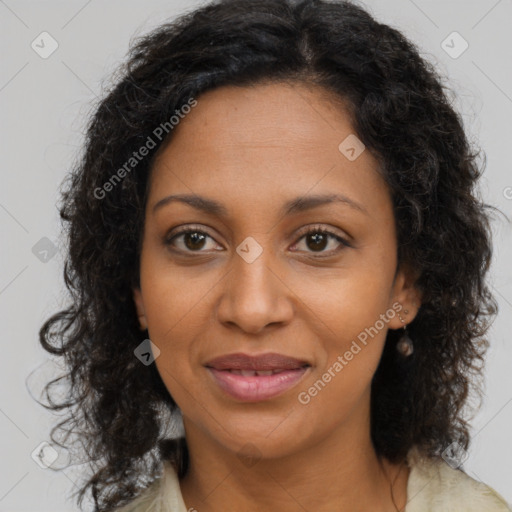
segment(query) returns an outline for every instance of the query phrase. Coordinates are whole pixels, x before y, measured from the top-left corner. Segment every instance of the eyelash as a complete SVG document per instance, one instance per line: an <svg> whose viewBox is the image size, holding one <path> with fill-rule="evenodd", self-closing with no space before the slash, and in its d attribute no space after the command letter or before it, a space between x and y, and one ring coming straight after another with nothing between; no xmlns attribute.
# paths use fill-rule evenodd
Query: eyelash
<svg viewBox="0 0 512 512"><path fill-rule="evenodd" d="M300 231L298 240L293 244L295 245L306 236L312 234L322 234L334 239L341 244L341 247L330 251L321 251L316 253L313 251L309 251L313 254L319 254L314 258L320 258L336 254L344 248L353 246L348 241L335 233L321 226L312 226ZM199 227L189 226L185 226L169 237L164 240L165 245L172 246L174 240L180 236L192 233L198 233L203 234L213 239L208 233ZM181 252L192 253L196 253L207 252L202 250L195 251L176 249Z"/></svg>

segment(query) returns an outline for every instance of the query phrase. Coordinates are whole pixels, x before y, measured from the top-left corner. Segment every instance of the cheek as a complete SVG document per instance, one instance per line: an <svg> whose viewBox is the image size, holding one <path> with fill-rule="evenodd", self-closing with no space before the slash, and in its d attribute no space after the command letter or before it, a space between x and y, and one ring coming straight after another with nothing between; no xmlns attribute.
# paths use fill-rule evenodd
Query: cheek
<svg viewBox="0 0 512 512"><path fill-rule="evenodd" d="M160 353L155 362L164 383L175 400L182 394L193 377L190 362L193 357L191 351L195 350L195 345L192 341L196 335L193 325L198 325L197 315L201 313L202 286L198 283L193 283L191 279L182 277L179 271L151 261L151 256L143 260L141 267L141 287L143 291L145 313L148 325L149 338L159 348Z"/></svg>
<svg viewBox="0 0 512 512"><path fill-rule="evenodd" d="M143 291L145 312L150 331L154 338L164 344L170 343L182 339L183 332L193 332L192 325L197 324L197 318L205 309L204 304L208 299L208 293L214 288L216 281L211 272L202 271L199 266L187 268L181 268L171 264L163 249L150 249L143 257L141 263L141 287Z"/></svg>
<svg viewBox="0 0 512 512"><path fill-rule="evenodd" d="M390 299L392 288L392 274L386 269L379 266L369 270L358 268L351 268L341 273L325 276L320 280L297 279L293 286L294 293L299 297L301 302L306 306L303 310L312 312L310 317L315 319L315 329L318 329L323 338L331 340L327 345L336 347L341 350L349 342L367 329L372 327L378 322L377 328L384 337L387 324L383 325L380 319L382 314L394 315L394 310L390 309Z"/></svg>
<svg viewBox="0 0 512 512"><path fill-rule="evenodd" d="M317 362L318 364L307 381L298 389L297 400L299 407L304 407L305 418L320 417L325 424L323 428L333 428L351 415L351 411L361 410L358 405L363 405L369 398L372 379L378 366L384 346L387 330L387 323L380 318L381 313L385 315L385 311L376 304L371 304L367 301L356 305L350 301L344 311L348 316L346 322L342 312L336 321L330 320L329 329L325 328L316 335L323 348L316 353L322 355Z"/></svg>
<svg viewBox="0 0 512 512"><path fill-rule="evenodd" d="M319 405L331 399L341 407L345 404L348 408L369 386L380 360L385 341L389 323L395 316L395 312L389 305L392 276L381 266L372 269L348 273L341 278L333 279L314 288L310 286L308 291L304 282L299 293L303 298L308 310L315 314L310 317L315 319L313 328L317 342L317 368L305 385L301 390L307 393L306 402L310 398Z"/></svg>

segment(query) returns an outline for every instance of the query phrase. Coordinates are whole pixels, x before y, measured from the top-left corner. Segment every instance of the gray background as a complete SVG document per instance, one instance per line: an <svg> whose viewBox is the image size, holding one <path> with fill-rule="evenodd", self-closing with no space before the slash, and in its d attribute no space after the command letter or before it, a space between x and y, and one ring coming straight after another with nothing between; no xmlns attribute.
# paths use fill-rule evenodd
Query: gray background
<svg viewBox="0 0 512 512"><path fill-rule="evenodd" d="M63 282L61 277L64 254L56 205L60 183L80 150L84 120L109 78L110 73L125 55L131 38L200 3L180 0L152 1L114 0L42 1L0 0L0 32L3 62L0 72L1 141L2 145L0 204L1 254L0 295L3 335L0 365L0 511L62 511L79 510L66 499L80 475L80 467L59 472L39 467L30 455L42 442L47 441L50 428L58 420L34 402L24 381L34 369L29 385L35 397L56 367L39 345L37 335L40 324L63 304ZM510 160L512 99L512 29L512 0L386 0L368 0L363 3L381 20L398 28L419 45L423 55L435 64L457 94L456 107L461 111L472 138L479 141L487 156L487 167L482 184L483 198L510 216L512 208L512 177ZM474 478L488 483L512 503L512 445L510 438L512 419L511 333L512 329L512 242L510 225L499 217L494 225L495 253L491 279L501 310L490 333L492 342L487 361L485 395L482 407L473 422L474 439L464 468ZM44 60L30 45L45 30L59 43L56 51ZM447 54L441 43L456 30L470 46L457 59ZM452 37L447 40L451 53L461 51L463 42ZM61 453L56 464L67 462Z"/></svg>

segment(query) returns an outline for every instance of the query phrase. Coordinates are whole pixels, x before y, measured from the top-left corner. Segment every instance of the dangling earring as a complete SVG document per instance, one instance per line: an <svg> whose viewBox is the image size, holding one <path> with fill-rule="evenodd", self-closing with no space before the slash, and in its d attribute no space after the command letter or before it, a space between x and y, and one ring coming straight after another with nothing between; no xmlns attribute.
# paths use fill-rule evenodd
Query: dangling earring
<svg viewBox="0 0 512 512"><path fill-rule="evenodd" d="M411 339L408 334L407 325L403 325L403 331L402 335L398 341L396 347L397 351L405 357L409 357L413 353L414 349L413 343ZM400 321L405 324L405 321L399 313L398 314ZM404 314L408 314L408 310L404 310Z"/></svg>

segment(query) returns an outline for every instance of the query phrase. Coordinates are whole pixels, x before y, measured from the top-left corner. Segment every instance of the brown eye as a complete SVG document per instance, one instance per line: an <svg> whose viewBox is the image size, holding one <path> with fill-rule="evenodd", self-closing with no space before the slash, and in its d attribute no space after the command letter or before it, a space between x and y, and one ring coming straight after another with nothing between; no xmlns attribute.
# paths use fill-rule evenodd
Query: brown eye
<svg viewBox="0 0 512 512"><path fill-rule="evenodd" d="M324 233L313 233L306 235L306 245L310 248L315 251L320 251L324 250L328 243L329 236Z"/></svg>
<svg viewBox="0 0 512 512"><path fill-rule="evenodd" d="M336 253L344 247L352 247L343 237L322 227L313 227L306 230L299 239L299 241L304 239L305 252L321 254L317 257L328 256ZM183 252L195 253L207 252L208 248L207 245L208 239L214 240L209 234L202 230L189 226L182 229L165 239L165 244ZM325 250L331 245L331 241L337 242L338 247L334 242L334 248L330 250ZM213 246L210 250L220 250ZM298 245L297 242L294 247Z"/></svg>
<svg viewBox="0 0 512 512"><path fill-rule="evenodd" d="M185 227L172 235L165 239L165 245L171 246L183 252L206 252L205 247L208 249L207 244L208 239L214 240L212 237L202 230L191 227ZM216 245L211 248L215 250Z"/></svg>
<svg viewBox="0 0 512 512"><path fill-rule="evenodd" d="M306 248L306 252L320 253L323 255L331 255L341 250L345 247L351 247L351 245L343 238L335 233L328 230L322 227L314 227L306 230L298 241L304 239ZM328 250L324 250L328 247L331 240L338 242L338 247L335 245L334 249Z"/></svg>
<svg viewBox="0 0 512 512"><path fill-rule="evenodd" d="M205 238L206 238L204 234L199 232L187 232L182 234L184 242L187 248L191 250L195 250L200 249L204 246Z"/></svg>

